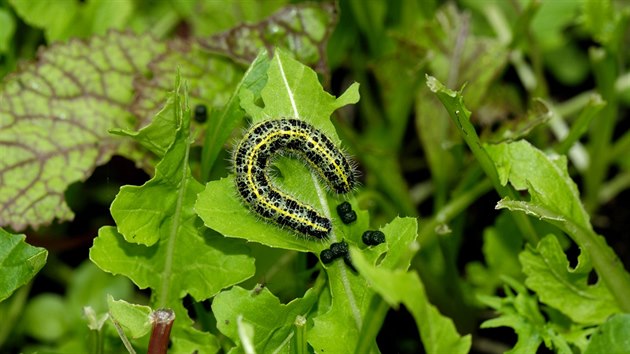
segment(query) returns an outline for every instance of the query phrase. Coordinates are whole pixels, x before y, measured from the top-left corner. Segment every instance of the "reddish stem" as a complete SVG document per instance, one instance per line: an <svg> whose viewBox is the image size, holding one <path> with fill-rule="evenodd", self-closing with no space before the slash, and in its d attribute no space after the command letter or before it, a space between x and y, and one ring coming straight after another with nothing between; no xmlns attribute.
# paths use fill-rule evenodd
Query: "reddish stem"
<svg viewBox="0 0 630 354"><path fill-rule="evenodd" d="M168 347L171 329L175 318L174 312L170 309L158 309L151 314L151 319L153 326L147 353L150 354L166 354Z"/></svg>

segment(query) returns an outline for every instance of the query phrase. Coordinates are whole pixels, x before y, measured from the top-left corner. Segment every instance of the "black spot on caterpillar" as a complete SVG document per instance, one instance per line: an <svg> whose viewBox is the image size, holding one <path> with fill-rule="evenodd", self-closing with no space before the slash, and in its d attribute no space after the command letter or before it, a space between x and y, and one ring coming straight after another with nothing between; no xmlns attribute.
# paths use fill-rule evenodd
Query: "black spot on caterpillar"
<svg viewBox="0 0 630 354"><path fill-rule="evenodd" d="M261 122L251 127L246 133L234 152L233 158L236 178L236 187L240 196L252 211L264 218L302 234L319 238L327 238L332 228L332 221L313 208L281 190L273 184L268 174L268 169L273 157L279 154L288 154L303 160L335 193L344 194L353 190L356 182L355 172L344 153L322 132L306 122L296 119L276 119Z"/></svg>

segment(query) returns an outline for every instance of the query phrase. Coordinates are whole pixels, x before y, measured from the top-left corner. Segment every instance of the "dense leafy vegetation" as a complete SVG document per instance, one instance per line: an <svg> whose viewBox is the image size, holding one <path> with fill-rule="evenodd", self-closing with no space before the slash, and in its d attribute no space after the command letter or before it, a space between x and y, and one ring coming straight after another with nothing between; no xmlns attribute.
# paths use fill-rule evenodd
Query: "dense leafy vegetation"
<svg viewBox="0 0 630 354"><path fill-rule="evenodd" d="M630 345L630 281L627 227L630 174L630 59L630 7L616 0L541 1L341 1L337 3L213 1L40 1L0 0L0 346L3 352L139 352L208 353L221 352L346 353L397 352L458 353L534 353L545 349L561 353L624 352ZM362 183L349 195L335 195L302 162L290 155L276 158L270 172L276 185L331 217L333 230L325 241L306 237L257 217L238 199L230 156L235 143L253 122L292 116L315 126L356 160ZM346 200L357 214L357 221L345 225L335 207ZM382 230L386 242L367 245L361 238L365 230ZM335 260L324 256L333 246L343 250ZM166 335L156 329L162 321L169 330Z"/></svg>

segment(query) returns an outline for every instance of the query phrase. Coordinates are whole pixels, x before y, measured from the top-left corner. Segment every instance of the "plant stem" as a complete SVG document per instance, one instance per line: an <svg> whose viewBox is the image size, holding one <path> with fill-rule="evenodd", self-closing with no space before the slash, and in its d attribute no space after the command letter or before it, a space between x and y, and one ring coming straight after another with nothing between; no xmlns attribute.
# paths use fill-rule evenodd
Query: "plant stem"
<svg viewBox="0 0 630 354"><path fill-rule="evenodd" d="M435 231L438 226L447 223L465 210L475 201L481 196L492 189L492 183L487 179L485 179L478 183L472 188L452 199L432 217L424 222L422 227L419 232L418 239L422 248L428 247L431 244L436 241L437 234Z"/></svg>
<svg viewBox="0 0 630 354"><path fill-rule="evenodd" d="M124 332L122 328L116 319L110 314L109 318L111 319L118 334L125 347L130 354L136 354L136 353L132 345L129 341Z"/></svg>
<svg viewBox="0 0 630 354"><path fill-rule="evenodd" d="M7 338L15 327L7 324L17 323L18 317L22 312L31 289L32 281L16 290L6 301L4 308L8 310L4 314L2 322L6 325L0 326L0 348L2 348Z"/></svg>
<svg viewBox="0 0 630 354"><path fill-rule="evenodd" d="M150 354L166 354L167 352L171 329L175 319L175 313L169 309L158 309L152 313L151 318L153 326L147 353Z"/></svg>
<svg viewBox="0 0 630 354"><path fill-rule="evenodd" d="M610 149L611 141L617 115L618 104L615 89L615 79L617 75L616 62L615 57L609 52L603 49L599 48L593 49L589 52L593 66L593 70L599 92L607 104L600 112L597 119L593 121L590 132L589 139L589 150L591 158L591 165L584 175L585 189L584 202L585 208L590 215L598 208L598 196L600 188L608 172L610 160Z"/></svg>
<svg viewBox="0 0 630 354"><path fill-rule="evenodd" d="M501 183L499 176L493 161L483 147L478 135L470 120L470 112L465 106L460 92L453 91L447 88L435 78L427 75L427 84L432 92L434 92L447 110L453 122L484 172L487 175L495 189L502 198L508 198L514 200L520 200L519 195L511 188ZM512 215L517 226L525 238L530 244L535 245L539 242L539 237L530 221L526 215L521 213L513 213Z"/></svg>
<svg viewBox="0 0 630 354"><path fill-rule="evenodd" d="M378 348L376 346L376 338L381 328L387 313L389 309L389 305L376 293L372 298L369 309L367 312L362 325L358 343L355 350L355 354L369 353L371 348L375 348L374 352L378 352Z"/></svg>
<svg viewBox="0 0 630 354"><path fill-rule="evenodd" d="M308 354L308 349L306 337L306 327L307 321L305 317L298 315L294 322L296 337L296 354Z"/></svg>

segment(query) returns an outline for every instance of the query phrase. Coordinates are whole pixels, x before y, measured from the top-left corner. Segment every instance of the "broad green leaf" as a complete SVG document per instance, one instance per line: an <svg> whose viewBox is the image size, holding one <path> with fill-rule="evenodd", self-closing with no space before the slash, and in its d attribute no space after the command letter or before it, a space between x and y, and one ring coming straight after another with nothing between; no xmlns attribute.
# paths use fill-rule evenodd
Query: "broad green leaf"
<svg viewBox="0 0 630 354"><path fill-rule="evenodd" d="M593 285L588 285L589 274L592 268L585 252L581 254L577 266L573 269L569 268L569 263L556 237L551 235L542 239L535 249L529 248L522 252L519 258L523 266L523 271L527 276L525 283L527 287L536 292L542 302L557 309L576 322L582 324L601 324L611 315L621 311L610 292L601 281Z"/></svg>
<svg viewBox="0 0 630 354"><path fill-rule="evenodd" d="M368 262L360 252L353 248L351 252L353 261L361 275L365 277L377 293L385 299L390 306L397 308L402 303L411 313L415 319L426 353L466 353L470 350L471 340L470 335L460 336L451 320L441 314L428 300L422 283L417 273L406 271L405 267L401 269L389 269L385 267L376 267Z"/></svg>
<svg viewBox="0 0 630 354"><path fill-rule="evenodd" d="M0 7L0 54L4 53L10 50L11 46L11 42L14 34L16 25L15 20L12 14L6 10Z"/></svg>
<svg viewBox="0 0 630 354"><path fill-rule="evenodd" d="M371 340L361 337L361 329L370 312L374 310L372 304L375 295L366 278L353 271L345 264L343 260L339 259L326 266L326 272L329 282L329 287L332 303L326 306L320 302L319 315L313 319L314 325L308 334L308 342L312 345L316 352L339 353L354 352L360 341ZM407 269L416 250L414 246L417 235L417 220L413 218L397 218L380 229L385 235L386 243L373 247L366 247L358 240L347 240L351 246L361 245L362 255L371 266L377 266L381 269ZM339 333L345 333L343 341L331 341L330 338L335 337Z"/></svg>
<svg viewBox="0 0 630 354"><path fill-rule="evenodd" d="M0 282L0 302L9 297L13 292L31 280L36 275L46 262L48 252L43 248L31 246L25 242L27 236L12 234L0 228L0 274L2 278Z"/></svg>
<svg viewBox="0 0 630 354"><path fill-rule="evenodd" d="M314 71L289 57L288 53L278 50L268 67L263 86L241 86L239 91L241 107L251 116L254 123L265 119L281 117L296 117L306 120L323 131L335 142L339 142L329 117L335 109L358 100L358 85L353 85L340 97L336 98L325 92L321 86ZM324 244L298 237L295 233L264 221L249 211L238 199L233 176L207 183L205 190L199 194L195 209L206 225L226 236L243 238L270 246L317 253L325 248ZM326 214L334 215L334 208L339 201L331 196L324 196L325 190L303 164L288 158L282 158L277 161L276 165L282 173L279 179L284 190L299 195L302 200L322 209ZM255 101L257 96L261 97L264 107L258 106ZM335 218L335 229L346 230ZM254 93L251 89L260 90ZM264 74L258 71L257 75Z"/></svg>
<svg viewBox="0 0 630 354"><path fill-rule="evenodd" d="M261 2L248 2L236 0L228 0L219 2L179 2L173 3L192 25L195 35L199 37L214 35L222 31L227 31L239 26L243 26L243 23L254 23L262 20L271 15L276 11L287 5L288 0L273 0Z"/></svg>
<svg viewBox="0 0 630 354"><path fill-rule="evenodd" d="M630 347L630 314L616 314L608 319L592 336L589 345L583 354L595 354L599 353L622 354L627 352Z"/></svg>
<svg viewBox="0 0 630 354"><path fill-rule="evenodd" d="M359 99L358 83L352 84L338 99L324 91L314 71L292 58L290 54L282 50L277 50L267 72L268 79L260 94L264 107L259 106L254 99L256 93L247 90L241 91L241 105L252 117L252 124L266 119L282 117L292 117L306 120L330 135L333 140L338 141L334 132L334 128L330 120L331 114L336 110L346 105L356 103Z"/></svg>
<svg viewBox="0 0 630 354"><path fill-rule="evenodd" d="M253 331L252 343L257 353L275 352L280 353L295 353L295 328L294 323L297 316L306 316L313 308L317 299L317 288L321 291L322 283L307 291L302 298L295 299L285 305L266 288L255 288L250 291L237 286L227 291L222 292L213 299L212 310L217 320L217 328L237 345L229 353L237 353L244 352L243 345L239 332L239 319L252 327Z"/></svg>
<svg viewBox="0 0 630 354"><path fill-rule="evenodd" d="M147 306L132 304L123 300L115 300L109 293L107 297L107 302L109 309L109 314L127 331L125 331L130 338L139 338L148 334L152 327L150 316L152 312L151 308Z"/></svg>
<svg viewBox="0 0 630 354"><path fill-rule="evenodd" d="M70 219L74 216L64 200L64 192L70 184L87 178L95 167L108 161L119 145L119 140L106 134L110 127L130 127L133 118L127 109L133 98L133 79L136 74L147 74L147 63L166 48L148 36L137 36L127 33L110 32L107 37L95 37L86 42L74 40L66 44L57 44L40 53L37 62L26 65L19 73L6 77L0 89L0 145L4 158L0 160L0 179L4 182L0 186L0 225L8 225L17 230L30 226L35 227L49 223L55 218L61 221Z"/></svg>
<svg viewBox="0 0 630 354"><path fill-rule="evenodd" d="M76 0L63 0L59 1L39 0L28 1L20 0L9 0L16 11L25 22L35 27L44 29L48 42L60 40L66 40L73 37L86 37L93 34L103 35L110 28L122 29L126 23L133 10L133 3L129 1L90 0L83 2Z"/></svg>
<svg viewBox="0 0 630 354"><path fill-rule="evenodd" d="M217 51L209 52L194 41L187 42L177 39L167 43L159 43L152 36L110 31L106 36L55 44L39 53L38 61L26 66L18 73L7 78L0 87L0 146L10 158L0 161L0 176L5 182L0 188L0 225L9 225L16 230L48 224L55 218L61 221L72 219L73 214L64 201L64 192L70 184L87 179L96 166L106 163L114 153L123 155L149 171L153 170L154 162L145 149L107 133L112 128L123 134L133 128L144 127L161 108L163 98L171 87L171 81L177 67L181 68L182 76L189 80L192 104L207 104L212 112L224 107L242 72L238 65ZM55 2L33 1L32 15L45 22L57 36L66 36L65 21L81 12L92 27L92 19L116 10L112 1L93 1L82 4L69 0L67 9ZM311 5L295 11L288 10L281 18L296 16L309 25L292 39L317 37L330 19L321 13L327 6ZM221 118L221 125L208 124L213 146L203 166L209 170L223 144L227 140L236 120ZM273 46L294 43L283 35L276 35L268 45ZM122 21L129 6L126 2L120 12L111 17L110 21ZM276 33L273 19L261 33ZM329 36L327 32L316 45L322 49ZM15 1L17 7L30 6L31 2ZM203 132L199 130L195 135L195 140L201 140ZM95 20L94 30L104 22ZM289 47L298 53L302 47ZM251 38L241 42L247 46ZM73 28L79 30L80 21Z"/></svg>
<svg viewBox="0 0 630 354"><path fill-rule="evenodd" d="M248 64L252 62L262 48L281 48L292 53L298 61L312 67L322 74L327 74L329 70L326 63L326 48L328 40L337 21L337 11L333 3L322 2L320 3L306 3L292 4L285 6L265 19L260 21L255 24L243 23L236 26L227 31L205 38L200 38L198 42L205 49L214 52L224 53L234 60ZM273 2L268 1L263 3L238 3L243 8L264 7L268 9L274 6ZM209 23L207 18L196 16ZM225 8L225 4L219 5ZM226 20L225 15L222 20Z"/></svg>
<svg viewBox="0 0 630 354"><path fill-rule="evenodd" d="M112 213L118 224L120 233L113 227L101 227L90 253L91 260L107 272L125 275L141 288L152 288L152 308L172 308L178 318L173 329L173 343L178 342L176 352L197 348L215 348L216 340L211 334L192 329L190 320L180 300L188 293L197 301L209 298L224 288L237 283L254 274L254 261L245 254L247 249L238 243L232 242L202 228L192 208L197 194L203 187L191 176L189 167L190 133L190 112L186 95L180 85L178 76L177 88L172 99L167 102L175 108L163 110L173 112L177 126L175 138L156 168L155 176L142 186L123 186L112 206ZM157 121L166 117L159 114L156 118L155 129L169 129L169 125ZM152 214L150 218L142 219L147 214Z"/></svg>

